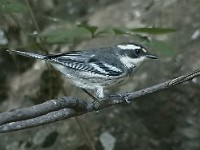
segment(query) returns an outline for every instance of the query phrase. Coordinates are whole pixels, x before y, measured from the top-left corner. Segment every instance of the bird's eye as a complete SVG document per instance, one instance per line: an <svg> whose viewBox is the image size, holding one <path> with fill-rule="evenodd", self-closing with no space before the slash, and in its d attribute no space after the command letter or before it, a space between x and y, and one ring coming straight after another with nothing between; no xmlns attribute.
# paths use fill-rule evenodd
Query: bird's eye
<svg viewBox="0 0 200 150"><path fill-rule="evenodd" d="M135 52L137 55L140 54L141 50L140 52L140 49L136 49Z"/></svg>

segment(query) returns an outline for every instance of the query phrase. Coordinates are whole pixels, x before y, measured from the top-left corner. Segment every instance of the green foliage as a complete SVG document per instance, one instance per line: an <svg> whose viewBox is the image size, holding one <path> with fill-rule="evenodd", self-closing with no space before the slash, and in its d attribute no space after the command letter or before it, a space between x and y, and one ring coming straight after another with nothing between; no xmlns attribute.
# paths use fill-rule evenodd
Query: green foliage
<svg viewBox="0 0 200 150"><path fill-rule="evenodd" d="M138 34L128 32L128 30L124 29L120 29L114 28L113 30L116 35L128 35L132 36L133 41L146 45L146 47L150 47L152 49L165 56L167 56L172 57L176 55L176 50L175 50L167 44L164 42L159 40L151 39L150 39L146 36L142 36ZM137 31L146 33L151 34L165 34L176 31L174 30L176 29L168 28L136 28L135 29L131 29L131 31Z"/></svg>
<svg viewBox="0 0 200 150"><path fill-rule="evenodd" d="M81 27L82 27L86 29L90 32L92 37L94 37L96 30L97 32L98 27L96 26L91 26L87 24L82 24L78 26Z"/></svg>
<svg viewBox="0 0 200 150"><path fill-rule="evenodd" d="M171 33L176 31L175 29L171 28L162 28L158 27L158 28L154 27L150 28L149 27L145 28L134 28L130 29L126 28L112 28L112 27L105 29L101 29L97 26L93 26L86 23L82 23L82 24L76 26L72 26L71 28L64 27L50 31L46 33L40 34L38 35L42 40L43 43L49 44L70 43L74 42L75 41L80 41L97 37L107 34L122 35L128 35L132 36L134 41L138 41L144 43L148 43L152 48L157 50L158 51L162 54L168 56L173 56L175 55L175 51L168 45L161 41L155 40L150 40L144 36L141 36L137 34L139 33L143 33L153 35L166 34ZM0 11L7 14L16 13L24 13L28 11L27 6L22 2L24 1L16 0L0 0ZM69 24L69 22L63 19L51 17L48 19L61 24L66 25L64 24Z"/></svg>
<svg viewBox="0 0 200 150"><path fill-rule="evenodd" d="M165 34L177 31L173 28L135 28L131 29L121 28L113 28L114 33L117 34L130 34L128 35L135 33L141 33L152 34L150 35L155 34Z"/></svg>
<svg viewBox="0 0 200 150"><path fill-rule="evenodd" d="M55 30L52 31L45 34L41 34L40 36L46 44L53 44L70 42L79 41L83 40L97 37L103 34L110 34L114 33L114 35L127 35L132 36L133 41L135 41L144 44L146 43L154 49L161 53L162 55L169 56L173 57L176 53L177 52L170 47L170 46L163 42L158 40L150 40L148 37L137 34L134 32L139 32L147 34L157 34L155 35L161 34L165 34L173 32L175 32L175 29L169 28L136 28L132 29L122 28L109 28L101 30L96 26L91 26L87 24L83 24L70 28L62 28Z"/></svg>
<svg viewBox="0 0 200 150"><path fill-rule="evenodd" d="M50 21L56 23L56 22L59 23L64 23L62 24L71 23L69 22L71 21L60 18L56 17L46 16L45 18Z"/></svg>
<svg viewBox="0 0 200 150"><path fill-rule="evenodd" d="M156 40L151 40L149 44L151 44L149 45L159 53L166 56L172 57L176 55L177 51L171 47L167 44L162 41Z"/></svg>
<svg viewBox="0 0 200 150"><path fill-rule="evenodd" d="M140 33L155 34L165 34L169 33L174 32L177 30L173 28L158 28L152 27L154 28L137 28L129 29L129 31Z"/></svg>
<svg viewBox="0 0 200 150"><path fill-rule="evenodd" d="M92 38L98 37L102 35L103 34L110 33L110 30L109 32L110 29L104 29L102 30L98 28L100 27L94 26L89 25L85 23L80 25L79 26L84 28L88 30L90 33Z"/></svg>
<svg viewBox="0 0 200 150"><path fill-rule="evenodd" d="M82 27L73 27L71 28L62 28L54 30L44 34L39 35L43 40L46 43L51 44L60 43L64 43L78 41L87 39L91 37L89 31Z"/></svg>
<svg viewBox="0 0 200 150"><path fill-rule="evenodd" d="M3 11L1 12L9 14L14 13L23 13L27 12L28 8L27 10L26 4L25 6L21 1L14 0L10 1L6 0L0 0L0 11Z"/></svg>
<svg viewBox="0 0 200 150"><path fill-rule="evenodd" d="M112 29L115 34L118 35L124 35L129 33L127 31L123 29L114 28Z"/></svg>

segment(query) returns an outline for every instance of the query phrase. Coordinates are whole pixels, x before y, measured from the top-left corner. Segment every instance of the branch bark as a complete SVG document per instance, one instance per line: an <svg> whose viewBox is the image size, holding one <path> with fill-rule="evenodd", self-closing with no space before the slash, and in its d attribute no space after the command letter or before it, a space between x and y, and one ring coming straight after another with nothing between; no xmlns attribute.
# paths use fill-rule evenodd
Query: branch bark
<svg viewBox="0 0 200 150"><path fill-rule="evenodd" d="M88 102L85 100L75 98L71 97L63 97L47 101L47 102L27 108L18 109L10 112L5 112L0 114L0 133L14 131L43 125L62 120L70 118L75 116L79 116L83 114L115 105L123 103L128 101L132 101L139 97L149 94L157 92L175 86L184 82L189 81L196 77L200 76L200 69L193 72L167 81L135 92L122 93L108 96L103 100L95 103L93 102Z"/></svg>

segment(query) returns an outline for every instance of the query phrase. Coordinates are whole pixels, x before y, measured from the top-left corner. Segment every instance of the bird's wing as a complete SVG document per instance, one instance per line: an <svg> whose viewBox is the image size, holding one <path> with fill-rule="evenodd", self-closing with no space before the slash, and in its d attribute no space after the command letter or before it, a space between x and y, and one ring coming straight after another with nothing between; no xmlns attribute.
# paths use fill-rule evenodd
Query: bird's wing
<svg viewBox="0 0 200 150"><path fill-rule="evenodd" d="M114 64L109 64L108 62L104 62L100 59L97 59L95 55L93 55L79 51L74 51L76 52L62 54L54 55L50 55L45 58L53 62L61 64L72 69L84 71L96 74L98 74L106 76L121 76L123 73L123 71L116 66L112 65Z"/></svg>

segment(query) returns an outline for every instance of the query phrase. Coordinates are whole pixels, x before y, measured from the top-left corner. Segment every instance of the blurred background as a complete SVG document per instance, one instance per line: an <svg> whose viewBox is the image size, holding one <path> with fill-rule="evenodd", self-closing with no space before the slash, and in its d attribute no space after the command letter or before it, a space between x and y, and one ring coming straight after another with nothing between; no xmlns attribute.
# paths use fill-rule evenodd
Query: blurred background
<svg viewBox="0 0 200 150"><path fill-rule="evenodd" d="M92 101L82 90L73 86L59 73L53 70L51 66L44 62L18 56L8 54L7 49L14 49L39 53L56 53L63 52L108 46L126 41L136 41L144 45L151 51L159 56L159 60L146 62L137 70L129 82L119 86L108 89L108 93L113 93L138 90L168 80L196 69L200 68L200 17L199 12L200 8L200 4L199 0L151 0L147 1L143 0L50 0L46 1L36 0L0 0L0 112L3 112L26 107L41 103L54 98L68 95ZM125 104L115 106L101 110L98 113L92 112L79 117L61 121L44 126L8 133L0 134L0 149L3 150L62 150L66 149L71 150L171 150L200 150L200 98L200 83L198 77L191 81L164 91L143 97L136 100L131 105Z"/></svg>

